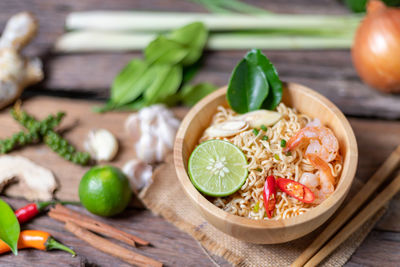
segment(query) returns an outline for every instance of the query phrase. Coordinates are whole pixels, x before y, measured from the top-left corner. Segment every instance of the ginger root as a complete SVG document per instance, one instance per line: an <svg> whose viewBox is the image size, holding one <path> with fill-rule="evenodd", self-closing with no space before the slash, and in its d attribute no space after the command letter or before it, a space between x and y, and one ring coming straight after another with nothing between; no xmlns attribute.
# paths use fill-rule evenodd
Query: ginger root
<svg viewBox="0 0 400 267"><path fill-rule="evenodd" d="M31 14L27 12L22 12L11 17L8 21L0 40L0 109L11 103L18 98L26 87L42 80L43 78L42 63L38 58L28 59L21 56L20 52L33 38L36 34L38 29L38 24L36 18Z"/></svg>
<svg viewBox="0 0 400 267"><path fill-rule="evenodd" d="M55 178L51 171L34 163L28 159L20 156L7 156L0 156L0 193L6 185L16 179L24 185L23 196L29 200L38 200L45 201L53 199L53 193L57 187L57 183Z"/></svg>

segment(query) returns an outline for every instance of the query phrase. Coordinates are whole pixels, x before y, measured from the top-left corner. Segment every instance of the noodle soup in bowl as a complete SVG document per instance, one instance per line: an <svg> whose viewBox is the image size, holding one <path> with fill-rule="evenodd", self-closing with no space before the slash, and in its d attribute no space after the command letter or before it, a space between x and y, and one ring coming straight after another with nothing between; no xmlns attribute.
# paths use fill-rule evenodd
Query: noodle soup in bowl
<svg viewBox="0 0 400 267"><path fill-rule="evenodd" d="M220 89L209 95L203 99L191 109L182 122L177 134L174 149L174 162L178 178L184 191L192 203L206 220L218 229L234 237L251 243L268 244L282 243L299 238L311 232L320 226L331 217L344 200L351 186L356 170L358 154L355 136L348 121L338 108L330 101L318 93L302 85L291 83L285 83L283 93L282 108L291 108L309 118L318 118L322 124L332 130L338 141L341 161L335 189L332 194L318 205L309 207L306 212L287 218L253 219L249 215L241 216L235 215L215 205L215 201L199 192L190 180L188 173L188 164L190 155L199 144L200 139L204 136L204 132L211 124L216 113L220 110L228 107L226 96L226 87Z"/></svg>

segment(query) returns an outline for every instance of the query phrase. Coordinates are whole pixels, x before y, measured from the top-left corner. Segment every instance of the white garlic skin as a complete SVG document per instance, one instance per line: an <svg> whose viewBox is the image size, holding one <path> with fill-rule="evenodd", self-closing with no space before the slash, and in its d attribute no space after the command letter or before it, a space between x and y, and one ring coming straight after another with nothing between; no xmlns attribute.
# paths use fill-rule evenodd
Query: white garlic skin
<svg viewBox="0 0 400 267"><path fill-rule="evenodd" d="M136 152L136 156L143 161L147 163L155 163L164 161L168 153L172 151L176 133L180 123L180 121L174 117L173 113L163 105L159 104L141 109L138 113L130 115L126 120L125 127L130 135L133 137L134 143L134 148Z"/></svg>
<svg viewBox="0 0 400 267"><path fill-rule="evenodd" d="M118 141L112 133L105 129L96 129L90 131L86 140L84 144L85 149L90 153L92 157L98 161L111 161L116 155L118 151Z"/></svg>
<svg viewBox="0 0 400 267"><path fill-rule="evenodd" d="M131 187L134 192L137 192L148 185L152 182L152 166L140 160L135 159L130 161L129 161L123 166L122 170L127 177L129 178Z"/></svg>

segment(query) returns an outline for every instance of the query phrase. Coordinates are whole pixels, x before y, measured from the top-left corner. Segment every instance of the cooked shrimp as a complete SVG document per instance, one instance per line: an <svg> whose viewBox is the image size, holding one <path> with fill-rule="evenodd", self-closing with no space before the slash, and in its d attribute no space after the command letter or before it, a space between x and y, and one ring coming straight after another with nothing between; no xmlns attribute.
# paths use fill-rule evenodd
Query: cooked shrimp
<svg viewBox="0 0 400 267"><path fill-rule="evenodd" d="M302 174L301 178L300 178L299 182L310 188L313 192L315 196L314 204L319 204L330 196L333 192L335 188L335 178L332 176L331 171L327 163L323 160L317 155L313 154L309 154L307 157L313 166L315 166L318 170L318 175L311 173L306 172Z"/></svg>
<svg viewBox="0 0 400 267"><path fill-rule="evenodd" d="M294 149L303 143L308 142L308 146L305 155L315 154L326 162L330 162L336 158L338 153L339 147L338 140L330 129L326 127L320 125L319 121L314 121L298 131L288 142L286 147L284 151L289 151Z"/></svg>

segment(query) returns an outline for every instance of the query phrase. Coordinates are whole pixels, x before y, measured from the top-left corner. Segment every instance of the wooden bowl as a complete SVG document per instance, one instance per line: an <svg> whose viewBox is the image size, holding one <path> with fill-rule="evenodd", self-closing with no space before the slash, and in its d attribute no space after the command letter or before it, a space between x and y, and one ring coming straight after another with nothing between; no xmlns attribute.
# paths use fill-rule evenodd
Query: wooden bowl
<svg viewBox="0 0 400 267"><path fill-rule="evenodd" d="M271 244L287 242L301 237L311 232L323 224L334 213L344 200L351 186L356 170L358 155L356 139L349 123L340 110L326 98L318 93L304 86L292 82L284 85L283 101L286 105L296 108L297 110L314 118L319 118L323 124L333 130L339 142L341 154L344 160L343 167L337 187L333 194L321 204L302 215L287 219L273 220L255 220L230 214L215 206L200 193L192 184L187 173L187 167L189 156L196 146L205 129L210 125L213 116L219 105L227 106L226 97L226 87L222 88L207 96L191 109L182 122L177 134L174 149L174 162L178 178L184 191L203 217L216 228L234 237L248 242L264 244Z"/></svg>

